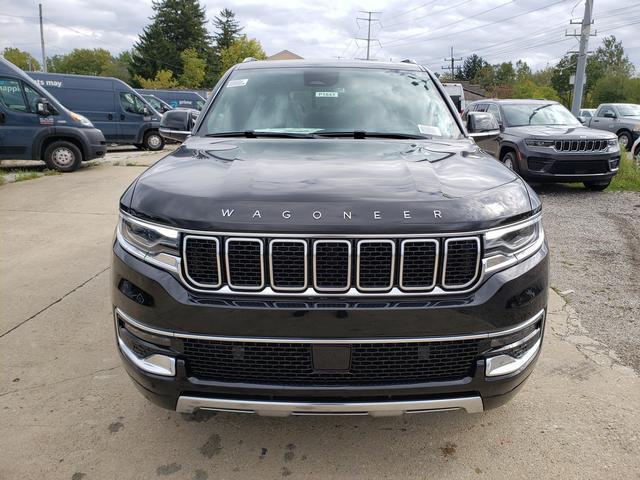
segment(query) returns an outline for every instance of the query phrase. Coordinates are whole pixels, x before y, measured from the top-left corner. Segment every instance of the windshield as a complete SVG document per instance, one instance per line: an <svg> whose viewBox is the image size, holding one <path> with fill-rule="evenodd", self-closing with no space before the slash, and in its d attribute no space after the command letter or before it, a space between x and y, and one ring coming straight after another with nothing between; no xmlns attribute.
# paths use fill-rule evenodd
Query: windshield
<svg viewBox="0 0 640 480"><path fill-rule="evenodd" d="M530 125L580 125L580 122L562 105L553 103L545 104L536 103L528 104L502 104L506 125L512 127Z"/></svg>
<svg viewBox="0 0 640 480"><path fill-rule="evenodd" d="M640 116L640 105L632 104L622 104L617 106L620 115L624 117L629 116Z"/></svg>
<svg viewBox="0 0 640 480"><path fill-rule="evenodd" d="M203 122L199 133L210 134L222 134L226 132L279 132L303 134L359 131L450 138L462 137L462 133L433 82L425 72L360 68L274 68L235 71L225 84Z"/></svg>

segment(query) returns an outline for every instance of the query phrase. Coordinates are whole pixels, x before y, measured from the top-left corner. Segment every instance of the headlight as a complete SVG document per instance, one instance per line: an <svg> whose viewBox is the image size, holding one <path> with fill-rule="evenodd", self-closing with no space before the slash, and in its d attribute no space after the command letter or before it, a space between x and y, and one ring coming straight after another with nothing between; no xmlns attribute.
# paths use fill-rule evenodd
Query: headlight
<svg viewBox="0 0 640 480"><path fill-rule="evenodd" d="M542 245L544 241L544 233L540 215L536 218L507 227L491 230L484 234L484 249L485 273L491 273L500 270L523 260L537 251Z"/></svg>
<svg viewBox="0 0 640 480"><path fill-rule="evenodd" d="M609 147L610 146L615 146L615 147L619 146L619 142L617 138L613 139L609 139L607 143Z"/></svg>
<svg viewBox="0 0 640 480"><path fill-rule="evenodd" d="M179 264L179 232L170 228L151 224L121 215L117 230L117 238L121 246L130 253L147 262L176 272Z"/></svg>
<svg viewBox="0 0 640 480"><path fill-rule="evenodd" d="M525 139L525 143L530 146L541 147L550 147L554 146L555 142L556 141L552 140L532 139L528 138L529 139Z"/></svg>
<svg viewBox="0 0 640 480"><path fill-rule="evenodd" d="M79 123L84 126L90 127L94 127L91 121L87 118L74 112L70 112L70 115L73 120Z"/></svg>

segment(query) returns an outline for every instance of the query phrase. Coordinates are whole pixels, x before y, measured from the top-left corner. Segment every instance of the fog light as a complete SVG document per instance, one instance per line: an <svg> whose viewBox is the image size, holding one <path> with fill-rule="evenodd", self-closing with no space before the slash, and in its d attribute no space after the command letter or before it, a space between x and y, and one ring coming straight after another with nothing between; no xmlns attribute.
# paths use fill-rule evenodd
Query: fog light
<svg viewBox="0 0 640 480"><path fill-rule="evenodd" d="M153 354L143 358L139 356L125 344L125 343L118 335L118 343L120 348L123 353L132 363L145 372L157 375L166 376L175 376L175 358L159 354Z"/></svg>
<svg viewBox="0 0 640 480"><path fill-rule="evenodd" d="M487 358L485 376L490 377L505 375L513 373L523 368L529 364L539 350L541 343L541 338L537 338L539 339L527 350L520 356L516 357L509 354L502 354Z"/></svg>

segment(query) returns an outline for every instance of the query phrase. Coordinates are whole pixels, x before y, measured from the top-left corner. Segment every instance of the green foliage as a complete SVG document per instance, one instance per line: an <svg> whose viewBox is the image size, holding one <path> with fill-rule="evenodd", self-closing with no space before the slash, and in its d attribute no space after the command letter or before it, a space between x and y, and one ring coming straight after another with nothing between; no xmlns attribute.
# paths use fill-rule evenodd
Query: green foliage
<svg viewBox="0 0 640 480"><path fill-rule="evenodd" d="M459 71L459 76L462 80L473 81L478 77L482 68L489 64L481 57L476 54L472 54L471 56L466 57L463 63L462 67Z"/></svg>
<svg viewBox="0 0 640 480"><path fill-rule="evenodd" d="M181 77L184 71L184 66L181 54L186 50L194 50L199 58L203 59L207 65L213 64L213 51L211 45L212 40L207 31L207 21L205 11L198 0L155 0L152 5L154 12L151 24L144 28L143 32L134 46L130 70L135 79L142 78L150 79L155 77L159 70L171 70L176 76ZM208 74L213 75L210 68Z"/></svg>
<svg viewBox="0 0 640 480"><path fill-rule="evenodd" d="M109 50L97 48L99 49L74 49L70 53L63 55L58 55L48 58L48 71L58 73L62 73L86 75L111 76L127 81L130 79L127 68L130 56L128 52L123 52L117 57L113 57Z"/></svg>
<svg viewBox="0 0 640 480"><path fill-rule="evenodd" d="M235 13L227 8L222 9L219 14L219 16L214 17L213 24L216 31L214 35L214 39L216 46L219 51L229 48L232 44L239 36L243 29L235 18Z"/></svg>
<svg viewBox="0 0 640 480"><path fill-rule="evenodd" d="M183 72L179 79L180 85L189 88L197 88L201 86L205 78L206 72L206 62L198 56L198 53L193 49L186 49L181 54L181 58L183 66Z"/></svg>
<svg viewBox="0 0 640 480"><path fill-rule="evenodd" d="M40 63L30 54L17 48L10 47L6 47L2 54L6 60L8 60L19 68L26 71L39 71L41 67Z"/></svg>
<svg viewBox="0 0 640 480"><path fill-rule="evenodd" d="M617 174L612 180L609 190L623 190L640 192L640 165L633 160L630 152L626 155L622 155L619 169Z"/></svg>
<svg viewBox="0 0 640 480"><path fill-rule="evenodd" d="M559 97L556 91L549 85L542 85L529 78L525 78L516 82L513 87L512 98L534 98L552 100L559 100Z"/></svg>
<svg viewBox="0 0 640 480"><path fill-rule="evenodd" d="M220 52L220 56L222 71L225 71L234 65L241 62L248 57L252 57L259 60L266 59L266 55L259 41L255 39L248 39L247 35L242 35L233 42L230 47L224 49Z"/></svg>
<svg viewBox="0 0 640 480"><path fill-rule="evenodd" d="M590 99L593 105L598 105L601 103L618 102L623 103L640 103L640 78L631 78L621 73L613 73L601 77L593 87Z"/></svg>
<svg viewBox="0 0 640 480"><path fill-rule="evenodd" d="M163 70L158 71L153 79L147 79L143 77L138 75L134 77L135 82L139 84L142 88L155 89L166 89L175 88L179 86L178 82L173 78L173 72L169 70Z"/></svg>

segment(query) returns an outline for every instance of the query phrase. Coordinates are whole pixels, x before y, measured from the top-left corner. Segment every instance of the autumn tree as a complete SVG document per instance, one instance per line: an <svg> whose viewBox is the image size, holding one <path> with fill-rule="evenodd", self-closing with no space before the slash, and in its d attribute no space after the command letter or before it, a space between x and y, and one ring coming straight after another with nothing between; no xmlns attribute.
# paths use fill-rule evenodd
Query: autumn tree
<svg viewBox="0 0 640 480"><path fill-rule="evenodd" d="M225 71L234 65L241 62L248 57L252 57L258 60L266 59L266 55L259 41L255 39L249 39L246 35L242 35L231 44L228 48L221 50L220 55L222 71Z"/></svg>

